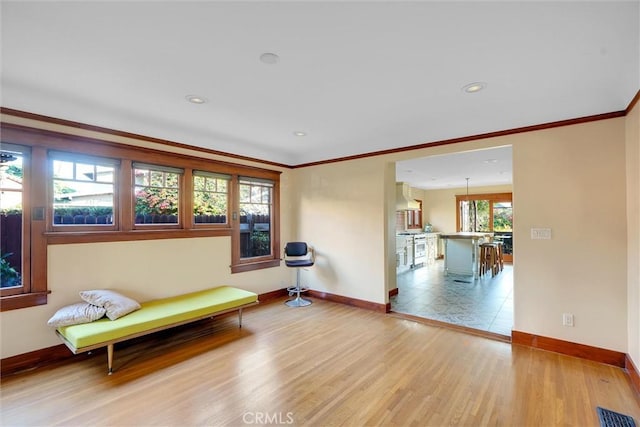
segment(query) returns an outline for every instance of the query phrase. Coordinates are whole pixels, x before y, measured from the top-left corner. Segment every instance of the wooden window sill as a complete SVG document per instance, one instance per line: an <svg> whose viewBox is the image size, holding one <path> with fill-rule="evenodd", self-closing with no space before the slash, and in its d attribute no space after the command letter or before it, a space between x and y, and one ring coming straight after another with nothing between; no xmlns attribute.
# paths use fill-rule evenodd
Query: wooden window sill
<svg viewBox="0 0 640 427"><path fill-rule="evenodd" d="M149 229L145 230L120 231L106 232L53 232L45 233L48 244L90 243L97 242L112 242L123 241L146 240L182 238L205 237L231 236L233 230L229 228L196 228L192 229L172 229L153 230Z"/></svg>
<svg viewBox="0 0 640 427"><path fill-rule="evenodd" d="M254 262L250 262L234 265L231 266L231 273L238 273L268 268L276 267L280 266L280 259L269 259L267 260L263 260Z"/></svg>
<svg viewBox="0 0 640 427"><path fill-rule="evenodd" d="M0 298L0 310L1 312L18 309L47 304L48 295L52 291L45 291L41 292L36 292L13 295Z"/></svg>

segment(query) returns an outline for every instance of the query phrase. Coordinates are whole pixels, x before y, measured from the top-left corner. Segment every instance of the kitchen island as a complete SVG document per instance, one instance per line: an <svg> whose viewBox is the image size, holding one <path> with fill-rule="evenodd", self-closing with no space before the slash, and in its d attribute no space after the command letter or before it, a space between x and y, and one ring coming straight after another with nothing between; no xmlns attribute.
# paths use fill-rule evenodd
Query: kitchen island
<svg viewBox="0 0 640 427"><path fill-rule="evenodd" d="M450 274L469 275L475 278L479 278L479 245L485 241L489 241L492 237L494 233L482 232L459 232L455 233L443 233L439 236L444 240L444 275Z"/></svg>

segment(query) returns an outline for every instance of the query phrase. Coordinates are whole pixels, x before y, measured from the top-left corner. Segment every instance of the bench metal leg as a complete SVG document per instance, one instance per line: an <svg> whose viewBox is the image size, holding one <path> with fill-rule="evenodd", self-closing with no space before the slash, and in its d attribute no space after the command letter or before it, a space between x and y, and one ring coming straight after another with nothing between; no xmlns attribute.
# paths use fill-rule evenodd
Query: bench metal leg
<svg viewBox="0 0 640 427"><path fill-rule="evenodd" d="M239 308L239 328L242 328L242 308Z"/></svg>
<svg viewBox="0 0 640 427"><path fill-rule="evenodd" d="M110 344L107 346L108 364L108 375L112 375L113 370L112 368L113 360L114 344Z"/></svg>

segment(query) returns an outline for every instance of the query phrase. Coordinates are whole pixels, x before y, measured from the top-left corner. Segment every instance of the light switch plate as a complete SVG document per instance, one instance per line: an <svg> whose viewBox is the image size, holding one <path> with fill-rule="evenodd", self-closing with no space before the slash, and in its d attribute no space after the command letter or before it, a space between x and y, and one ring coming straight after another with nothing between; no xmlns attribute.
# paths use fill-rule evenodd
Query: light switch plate
<svg viewBox="0 0 640 427"><path fill-rule="evenodd" d="M551 229L549 228L531 228L531 239L536 240L547 240L551 239Z"/></svg>

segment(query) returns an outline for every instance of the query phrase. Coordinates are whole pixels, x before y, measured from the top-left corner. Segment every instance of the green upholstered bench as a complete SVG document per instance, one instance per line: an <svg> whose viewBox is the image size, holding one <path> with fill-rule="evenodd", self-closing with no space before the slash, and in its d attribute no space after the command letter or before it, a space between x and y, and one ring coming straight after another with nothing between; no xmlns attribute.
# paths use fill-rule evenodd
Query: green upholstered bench
<svg viewBox="0 0 640 427"><path fill-rule="evenodd" d="M257 294L244 290L228 286L223 286L215 288L142 303L140 309L117 319L113 321L105 318L92 322L68 326L58 327L56 333L73 353L77 354L106 346L108 355L108 373L112 374L114 344L134 338L217 315L238 310L239 316L239 326L242 327L242 309L259 303Z"/></svg>

